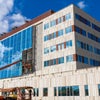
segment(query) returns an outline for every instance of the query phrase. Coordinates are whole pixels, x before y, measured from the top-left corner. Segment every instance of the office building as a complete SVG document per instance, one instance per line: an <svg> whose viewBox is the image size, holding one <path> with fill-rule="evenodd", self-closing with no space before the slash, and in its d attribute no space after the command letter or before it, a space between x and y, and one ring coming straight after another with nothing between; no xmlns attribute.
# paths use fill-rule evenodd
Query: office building
<svg viewBox="0 0 100 100"><path fill-rule="evenodd" d="M100 42L100 23L80 9L72 4L67 7L57 12L51 11L51 10L37 17L31 21L27 22L23 25L17 28L15 28L10 32L6 34L0 36L0 44L3 48L2 52L2 55L0 59L0 88L9 88L25 86L29 86L33 87L34 92L32 96L33 100L89 100L99 100L100 98Z"/></svg>

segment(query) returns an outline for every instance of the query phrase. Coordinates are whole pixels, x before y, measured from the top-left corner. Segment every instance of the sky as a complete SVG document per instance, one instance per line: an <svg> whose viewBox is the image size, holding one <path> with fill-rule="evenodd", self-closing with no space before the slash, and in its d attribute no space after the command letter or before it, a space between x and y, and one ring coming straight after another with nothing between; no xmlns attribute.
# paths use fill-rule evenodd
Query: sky
<svg viewBox="0 0 100 100"><path fill-rule="evenodd" d="M16 26L20 26L25 23L26 20L30 20L49 10L51 9L55 11L59 11L59 10L64 8L65 7L66 7L71 4L74 4L86 12L93 17L99 21L100 21L100 0L91 0L93 1L89 0L0 0L0 34L2 34L2 33L11 31L12 28Z"/></svg>

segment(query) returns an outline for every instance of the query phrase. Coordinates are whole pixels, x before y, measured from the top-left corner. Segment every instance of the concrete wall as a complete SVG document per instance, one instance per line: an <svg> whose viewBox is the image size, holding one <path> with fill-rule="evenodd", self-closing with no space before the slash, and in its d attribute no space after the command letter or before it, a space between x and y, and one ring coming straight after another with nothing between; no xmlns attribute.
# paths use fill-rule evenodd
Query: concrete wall
<svg viewBox="0 0 100 100"><path fill-rule="evenodd" d="M74 15L76 13L83 17L84 18L90 21L91 23L91 27L90 27L87 25L81 22L74 18L74 24L79 27L85 30L86 32L86 37L79 34L80 33L75 33L75 42L78 40L83 42L84 43L91 45L96 48L100 49L100 43L96 42L95 41L88 38L88 32L91 33L99 38L100 38L100 32L95 31L97 30L92 29L92 23L96 24L96 25L100 26L100 23L93 18L89 15L80 9L75 6L74 7ZM79 48L76 47L76 43L75 45L76 49L76 53L83 56L88 57L90 59L91 58L92 59L96 59L94 60L100 61L100 55L94 53L94 49L93 52L90 52L90 51ZM77 63L77 68L83 68L90 67L90 65L79 63ZM89 62L90 64L90 61Z"/></svg>
<svg viewBox="0 0 100 100"><path fill-rule="evenodd" d="M43 69L42 68L42 57L43 59L42 50L42 46L43 42L42 44L43 37L42 39L43 31L43 23L40 23L34 27L36 27L36 37L35 46L36 44L35 49L35 67L36 71L39 70Z"/></svg>
<svg viewBox="0 0 100 100"><path fill-rule="evenodd" d="M52 72L50 72L50 68L47 70L49 70L49 74L44 73L44 71L37 71L36 74L34 74L26 76L15 78L2 80L0 82L0 88L9 88L13 87L28 86L32 86L34 88L39 88L39 97L33 97L34 99L32 100L39 100L39 98L42 98L42 100L70 100L68 99L73 100L99 100L100 98L98 92L98 84L100 84L100 69L99 67L97 68L84 69L82 70L72 71L66 72L68 71L62 72L64 73L59 72L52 74ZM80 95L81 96L73 97L68 96L62 97L63 96L55 97L54 96L54 87L61 86L73 86L75 85L79 85ZM84 89L84 85L88 85L89 89L89 96L85 96ZM48 87L48 95L47 97L43 97L43 88L46 88L44 87ZM57 69L59 70L58 67Z"/></svg>
<svg viewBox="0 0 100 100"><path fill-rule="evenodd" d="M71 13L71 19L67 20L66 20L63 22L52 27L47 28L49 29L43 30L43 37L50 34L60 30L63 29L64 31L64 35L48 41L44 42L44 40L41 42L43 42L43 46L42 49L44 50L44 48L56 45L57 44L59 44L67 41L72 40L72 42L73 46L69 48L67 48L53 52L51 52L48 54L44 54L44 52L43 53L43 57L42 61L44 62L44 61L52 59L62 57L62 55L65 59L66 57L67 56L73 54L77 53L76 52L75 47L75 36L74 32L72 32L68 34L65 33L65 28L70 27L68 26L74 25L74 16L73 9L73 5L71 5L66 8L48 17L43 20L43 24L48 23L49 23L50 26L50 21L58 19L59 17L63 17L64 16L67 14ZM64 69L65 71L65 69L69 71L71 70L75 70L76 69L75 62L67 63L66 64L66 60L63 62L65 63L60 65L48 66L51 67L56 70L56 67L59 66L63 66L62 69L62 70ZM45 69L44 67L44 63L41 64L43 64L42 67L43 65L43 70Z"/></svg>
<svg viewBox="0 0 100 100"><path fill-rule="evenodd" d="M90 42L92 41L87 41L87 39L83 38L80 36L78 36L73 32L69 34L68 35L64 34L64 36L59 37L53 40L51 40L46 42L45 43L43 39L45 35L49 34L61 29L65 29L66 27L74 24L77 23L77 25L85 29L89 30L91 30L86 27L78 22L74 21L74 18L73 5L70 6L50 16L43 20L43 23L39 24L41 23L36 24L35 30L36 34L36 45L34 49L37 49L33 52L35 52L35 73L28 75L25 76L8 79L0 80L0 88L7 88L25 86L31 86L34 88L39 88L39 97L33 97L33 100L74 100L100 100L100 98L98 92L98 84L100 84L100 69L99 67L93 68L89 68L78 70L76 69L77 65L75 61L68 63L66 63L66 60L64 64L63 64L52 66L50 66L46 68L44 68L44 61L47 60L55 58L64 56L65 57L70 54L75 54L77 51L75 47L75 43L76 41L75 39L81 39L88 42L93 44L94 45L96 45L95 41L94 43ZM79 85L80 95L80 96L75 97L71 96L67 97L54 97L54 87L61 86L73 86L75 85ZM49 47L60 43L70 39L74 40L73 41L73 45L72 48L70 48L59 51L45 55L44 54L44 48L49 46ZM44 24L51 21L52 20L57 19L57 18L65 15L70 12L71 12L72 17L71 20L70 20L63 22L60 24L46 30L43 30L43 24ZM84 85L88 85L89 89L89 96L85 96L84 89ZM47 87L48 89L48 97L43 97L43 88L44 88ZM79 53L90 57L92 56L88 53L87 55L87 52L82 52L80 49ZM80 10L77 11L83 14ZM79 66L85 66L81 64L80 64ZM88 17L88 15L85 16ZM99 57L96 58L99 59ZM89 18L91 19L90 16ZM93 58L95 57L94 55ZM76 7L75 9L77 9ZM65 33L65 31L63 32ZM76 38L74 37L76 36Z"/></svg>

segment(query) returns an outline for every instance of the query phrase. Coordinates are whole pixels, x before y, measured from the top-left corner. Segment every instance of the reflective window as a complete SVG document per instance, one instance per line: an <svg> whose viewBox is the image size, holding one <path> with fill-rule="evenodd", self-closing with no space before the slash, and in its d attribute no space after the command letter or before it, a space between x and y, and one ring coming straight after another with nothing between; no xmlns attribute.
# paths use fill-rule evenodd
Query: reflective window
<svg viewBox="0 0 100 100"><path fill-rule="evenodd" d="M82 62L82 56L78 55L77 58L79 62Z"/></svg>
<svg viewBox="0 0 100 100"><path fill-rule="evenodd" d="M58 36L62 36L63 34L63 30L59 30L58 32Z"/></svg>
<svg viewBox="0 0 100 100"><path fill-rule="evenodd" d="M100 32L100 27L92 23L92 28L99 32Z"/></svg>
<svg viewBox="0 0 100 100"><path fill-rule="evenodd" d="M85 36L86 36L86 31L82 29L81 32L82 35Z"/></svg>
<svg viewBox="0 0 100 100"><path fill-rule="evenodd" d="M56 20L54 20L50 22L50 27L52 27L56 25Z"/></svg>
<svg viewBox="0 0 100 100"><path fill-rule="evenodd" d="M73 60L73 55L70 55L66 56L66 62L72 62Z"/></svg>
<svg viewBox="0 0 100 100"><path fill-rule="evenodd" d="M39 89L38 88L34 88L33 91L33 95L35 96L39 96Z"/></svg>
<svg viewBox="0 0 100 100"><path fill-rule="evenodd" d="M78 40L77 43L76 43L78 48L81 48L87 50L91 52L95 52L93 53L100 55L100 49L96 48L91 45L84 43Z"/></svg>
<svg viewBox="0 0 100 100"><path fill-rule="evenodd" d="M86 31L81 28L80 28L76 26L75 27L75 32L79 33L81 35L86 36Z"/></svg>
<svg viewBox="0 0 100 100"><path fill-rule="evenodd" d="M57 87L54 87L54 96L57 96Z"/></svg>
<svg viewBox="0 0 100 100"><path fill-rule="evenodd" d="M85 96L89 96L88 85L86 85L84 86L85 92Z"/></svg>
<svg viewBox="0 0 100 100"><path fill-rule="evenodd" d="M49 34L48 36L48 40L54 39L53 38L53 34Z"/></svg>
<svg viewBox="0 0 100 100"><path fill-rule="evenodd" d="M79 86L60 86L58 87L54 87L54 96L79 96L80 95L79 90Z"/></svg>
<svg viewBox="0 0 100 100"><path fill-rule="evenodd" d="M49 65L49 61L44 61L44 67L50 66Z"/></svg>
<svg viewBox="0 0 100 100"><path fill-rule="evenodd" d="M58 20L58 24L62 22L63 22L63 17L59 17Z"/></svg>
<svg viewBox="0 0 100 100"><path fill-rule="evenodd" d="M100 55L100 49L96 48L94 48L94 53Z"/></svg>
<svg viewBox="0 0 100 100"><path fill-rule="evenodd" d="M60 64L64 63L64 57L60 57L62 58L58 58L58 64Z"/></svg>
<svg viewBox="0 0 100 100"><path fill-rule="evenodd" d="M51 66L56 64L56 59L51 59L53 60L49 60L49 65Z"/></svg>
<svg viewBox="0 0 100 100"><path fill-rule="evenodd" d="M48 96L48 88L43 88L43 96Z"/></svg>
<svg viewBox="0 0 100 100"><path fill-rule="evenodd" d="M79 86L72 86L72 90L73 96L79 96Z"/></svg>
<svg viewBox="0 0 100 100"><path fill-rule="evenodd" d="M65 19L67 20L71 19L71 13L69 13L65 15Z"/></svg>
<svg viewBox="0 0 100 100"><path fill-rule="evenodd" d="M66 87L58 87L58 96L66 96Z"/></svg>
<svg viewBox="0 0 100 100"><path fill-rule="evenodd" d="M72 40L70 40L66 42L66 48L72 47Z"/></svg>
<svg viewBox="0 0 100 100"><path fill-rule="evenodd" d="M81 43L78 39L76 44L78 48L81 48Z"/></svg>
<svg viewBox="0 0 100 100"><path fill-rule="evenodd" d="M75 18L88 26L92 26L91 25L90 21L84 18L78 14L75 14Z"/></svg>
<svg viewBox="0 0 100 100"><path fill-rule="evenodd" d="M71 31L72 33L72 26L70 26L66 28L65 29L66 34L70 33Z"/></svg>
<svg viewBox="0 0 100 100"><path fill-rule="evenodd" d="M53 33L45 36L44 37L44 41L46 41L56 38L56 32Z"/></svg>
<svg viewBox="0 0 100 100"><path fill-rule="evenodd" d="M15 64L8 68L1 70L0 71L0 79L7 78L11 77L9 78L16 77L22 75L22 63L20 62L16 64Z"/></svg>
<svg viewBox="0 0 100 100"><path fill-rule="evenodd" d="M98 61L94 59L90 59L90 65L93 66L100 66L100 61Z"/></svg>
<svg viewBox="0 0 100 100"><path fill-rule="evenodd" d="M71 96L72 92L71 94L72 87L71 89L70 86L66 86L66 96Z"/></svg>
<svg viewBox="0 0 100 100"><path fill-rule="evenodd" d="M64 43L60 43L62 44L58 44L58 50L60 50L64 49Z"/></svg>
<svg viewBox="0 0 100 100"><path fill-rule="evenodd" d="M49 27L49 23L45 23L47 24L44 24L44 30L48 29Z"/></svg>
<svg viewBox="0 0 100 100"><path fill-rule="evenodd" d="M4 66L20 60L22 59L22 51L28 49L32 47L32 33L34 28L32 27L30 27L26 29L11 36L7 38L4 38L6 39L0 41L0 46L4 48L6 50L4 50L2 58L0 56L0 60L1 64L0 62L0 67L3 67ZM21 71L22 67L21 69L21 63L17 63L19 64L12 65L12 66L1 71L0 72L0 76L2 72L3 74L4 72L5 76L1 76L1 78L9 78L14 76L18 76L22 74ZM15 68L12 67L14 66Z"/></svg>
<svg viewBox="0 0 100 100"><path fill-rule="evenodd" d="M88 58L80 55L77 55L77 61L85 64L88 64Z"/></svg>
<svg viewBox="0 0 100 100"><path fill-rule="evenodd" d="M100 84L98 84L98 91L100 97Z"/></svg>
<svg viewBox="0 0 100 100"><path fill-rule="evenodd" d="M44 48L44 54L48 54L49 52L49 48Z"/></svg>
<svg viewBox="0 0 100 100"><path fill-rule="evenodd" d="M57 64L56 63L56 59L53 59L53 65Z"/></svg>
<svg viewBox="0 0 100 100"><path fill-rule="evenodd" d="M44 36L44 41L48 41L49 40L48 36Z"/></svg>
<svg viewBox="0 0 100 100"><path fill-rule="evenodd" d="M51 46L50 49L51 53L52 52L56 51L56 46Z"/></svg>
<svg viewBox="0 0 100 100"><path fill-rule="evenodd" d="M86 64L88 64L88 58L86 57L84 57L84 61L82 61Z"/></svg>
<svg viewBox="0 0 100 100"><path fill-rule="evenodd" d="M64 34L64 30L62 29L60 30L59 30L48 35L44 36L44 41L47 41L58 37L63 35ZM70 26L65 29L66 34L70 32L72 32L72 26ZM83 31L83 33L84 33L84 32ZM81 33L80 32L80 34L81 34Z"/></svg>
<svg viewBox="0 0 100 100"><path fill-rule="evenodd" d="M53 38L56 38L56 32L53 33Z"/></svg>
<svg viewBox="0 0 100 100"><path fill-rule="evenodd" d="M51 59L46 61L44 61L44 67L50 66L53 65L60 64L64 63L64 57L60 57L60 58Z"/></svg>
<svg viewBox="0 0 100 100"><path fill-rule="evenodd" d="M88 38L97 42L100 43L100 38L90 33L88 33Z"/></svg>

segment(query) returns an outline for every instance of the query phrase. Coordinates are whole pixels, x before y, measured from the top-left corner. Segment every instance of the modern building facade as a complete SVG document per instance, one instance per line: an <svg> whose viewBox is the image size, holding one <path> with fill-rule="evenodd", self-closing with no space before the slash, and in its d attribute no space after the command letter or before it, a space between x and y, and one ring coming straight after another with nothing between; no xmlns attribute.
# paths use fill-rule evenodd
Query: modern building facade
<svg viewBox="0 0 100 100"><path fill-rule="evenodd" d="M0 36L0 44L3 48L2 52L2 55L0 59L0 88L7 88L25 86L29 86L33 87L33 97L32 95L33 100L99 100L100 98L100 42L100 23L90 16L75 6L73 5L69 5L69 6L57 12L49 11L43 14L29 22L13 30L9 33Z"/></svg>

